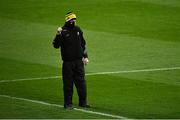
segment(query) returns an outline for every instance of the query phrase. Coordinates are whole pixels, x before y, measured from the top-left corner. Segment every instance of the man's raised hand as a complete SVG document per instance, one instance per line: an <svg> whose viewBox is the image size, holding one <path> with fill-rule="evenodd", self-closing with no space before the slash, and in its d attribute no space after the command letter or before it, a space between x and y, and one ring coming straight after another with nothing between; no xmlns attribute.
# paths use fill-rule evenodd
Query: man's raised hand
<svg viewBox="0 0 180 120"><path fill-rule="evenodd" d="M60 33L61 35L62 27L58 27L57 32L58 36Z"/></svg>

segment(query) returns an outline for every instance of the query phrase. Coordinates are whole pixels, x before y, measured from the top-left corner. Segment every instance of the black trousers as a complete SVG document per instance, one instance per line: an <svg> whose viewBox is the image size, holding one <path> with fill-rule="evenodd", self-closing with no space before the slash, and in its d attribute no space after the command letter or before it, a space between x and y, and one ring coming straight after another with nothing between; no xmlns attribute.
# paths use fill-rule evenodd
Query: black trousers
<svg viewBox="0 0 180 120"><path fill-rule="evenodd" d="M83 60L77 60L73 61L68 62L64 60L62 69L63 79L63 83L64 99L64 106L72 105L73 88L74 84L75 84L79 98L79 105L86 105L87 103L87 90L85 78L85 74L84 65L82 61Z"/></svg>

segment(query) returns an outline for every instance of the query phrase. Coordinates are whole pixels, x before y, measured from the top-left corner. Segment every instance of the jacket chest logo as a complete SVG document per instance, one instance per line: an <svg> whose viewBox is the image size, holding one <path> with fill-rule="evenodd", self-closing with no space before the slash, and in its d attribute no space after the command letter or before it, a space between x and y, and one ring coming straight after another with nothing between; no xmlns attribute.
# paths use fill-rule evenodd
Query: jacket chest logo
<svg viewBox="0 0 180 120"><path fill-rule="evenodd" d="M66 38L71 36L69 35L72 33L66 33L65 36ZM80 32L75 33L77 34L78 37L80 34Z"/></svg>
<svg viewBox="0 0 180 120"><path fill-rule="evenodd" d="M65 37L69 37L71 35L69 33L65 35Z"/></svg>

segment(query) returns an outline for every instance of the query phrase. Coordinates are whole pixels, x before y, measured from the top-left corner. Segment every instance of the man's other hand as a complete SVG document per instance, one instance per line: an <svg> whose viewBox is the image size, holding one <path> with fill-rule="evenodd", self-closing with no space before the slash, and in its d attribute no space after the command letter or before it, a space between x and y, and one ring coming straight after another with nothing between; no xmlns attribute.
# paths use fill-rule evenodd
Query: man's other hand
<svg viewBox="0 0 180 120"><path fill-rule="evenodd" d="M90 62L89 61L88 58L83 58L82 60L85 66L86 65Z"/></svg>

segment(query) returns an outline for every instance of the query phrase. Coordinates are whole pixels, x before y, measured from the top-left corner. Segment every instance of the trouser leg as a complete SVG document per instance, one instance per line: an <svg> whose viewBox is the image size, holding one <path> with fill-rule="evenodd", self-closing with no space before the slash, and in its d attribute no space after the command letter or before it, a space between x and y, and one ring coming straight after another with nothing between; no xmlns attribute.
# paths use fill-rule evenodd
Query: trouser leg
<svg viewBox="0 0 180 120"><path fill-rule="evenodd" d="M76 67L74 74L75 72L74 77L74 82L77 89L77 91L79 98L79 104L80 106L88 104L87 103L87 90L85 78L85 74L84 65L82 61L81 60L76 62L76 66L75 69Z"/></svg>
<svg viewBox="0 0 180 120"><path fill-rule="evenodd" d="M72 63L70 62L63 62L62 72L63 74L63 85L64 99L64 107L71 105L72 105L73 88L73 78Z"/></svg>

